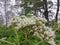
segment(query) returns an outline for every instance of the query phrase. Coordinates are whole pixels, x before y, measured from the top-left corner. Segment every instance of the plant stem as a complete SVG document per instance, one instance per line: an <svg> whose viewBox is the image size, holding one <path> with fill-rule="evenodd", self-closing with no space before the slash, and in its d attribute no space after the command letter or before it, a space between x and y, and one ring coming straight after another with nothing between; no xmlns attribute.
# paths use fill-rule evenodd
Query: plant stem
<svg viewBox="0 0 60 45"><path fill-rule="evenodd" d="M27 32L25 32L25 45L27 45Z"/></svg>
<svg viewBox="0 0 60 45"><path fill-rule="evenodd" d="M3 42L13 45L17 45L14 43L12 43L2 39L0 39L1 42Z"/></svg>
<svg viewBox="0 0 60 45"><path fill-rule="evenodd" d="M19 39L18 35L17 30L15 30L17 42L18 45L20 45Z"/></svg>
<svg viewBox="0 0 60 45"><path fill-rule="evenodd" d="M38 45L44 40L41 41L34 45Z"/></svg>

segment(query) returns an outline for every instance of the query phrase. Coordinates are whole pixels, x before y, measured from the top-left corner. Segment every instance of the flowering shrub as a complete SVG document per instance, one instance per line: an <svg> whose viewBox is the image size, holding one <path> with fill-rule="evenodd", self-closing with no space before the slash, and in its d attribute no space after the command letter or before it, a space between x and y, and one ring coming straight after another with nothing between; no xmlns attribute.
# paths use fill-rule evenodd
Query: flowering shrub
<svg viewBox="0 0 60 45"><path fill-rule="evenodd" d="M12 18L11 19L8 23L8 26L6 27L14 27L17 31L22 30L27 36L32 33L32 36L36 36L42 40L47 42L51 45L56 45L54 41L55 36L55 32L52 30L53 29L46 26L45 27L45 23L48 22L44 19L46 18L37 17L33 15L29 14L27 16L21 15L23 16L15 16Z"/></svg>
<svg viewBox="0 0 60 45"><path fill-rule="evenodd" d="M20 16L15 16L8 22L8 26L13 25L15 22L15 28L19 29L20 28L31 25L35 25L37 23L38 24L42 24L48 21L45 20L45 19L31 15L27 16L22 15L24 16L22 16L18 17Z"/></svg>

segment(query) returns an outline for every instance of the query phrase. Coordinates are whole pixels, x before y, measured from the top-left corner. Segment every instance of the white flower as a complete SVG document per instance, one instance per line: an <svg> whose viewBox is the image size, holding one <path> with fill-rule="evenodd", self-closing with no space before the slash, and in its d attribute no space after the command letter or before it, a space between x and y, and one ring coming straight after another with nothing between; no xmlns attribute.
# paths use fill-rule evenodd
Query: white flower
<svg viewBox="0 0 60 45"><path fill-rule="evenodd" d="M8 23L8 26L7 27L11 26L13 22L14 24L15 22L15 26L14 26L17 30L23 27L23 28L27 26L33 25L35 26L32 26L32 29L28 29L34 31L34 34L32 34L40 38L41 39L43 39L43 37L46 41L52 45L55 45L54 39L55 37L55 32L52 30L53 29L46 26L45 27L45 22L47 22L47 20L45 18L37 17L33 15L31 15L31 17L26 16L22 16L18 17L20 16L15 16L12 18L11 19ZM38 27L36 23L40 24L38 25ZM43 21L44 23L42 23ZM30 14L29 13L29 15L30 15ZM31 31L30 30L30 32L31 32Z"/></svg>
<svg viewBox="0 0 60 45"><path fill-rule="evenodd" d="M48 41L49 44L52 45L56 45L53 39L52 41Z"/></svg>

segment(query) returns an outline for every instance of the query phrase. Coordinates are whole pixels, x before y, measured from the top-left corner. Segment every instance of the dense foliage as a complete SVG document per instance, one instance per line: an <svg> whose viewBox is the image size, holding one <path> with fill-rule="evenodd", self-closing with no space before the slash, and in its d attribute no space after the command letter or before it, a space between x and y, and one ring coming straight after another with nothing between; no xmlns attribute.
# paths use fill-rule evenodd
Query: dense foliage
<svg viewBox="0 0 60 45"><path fill-rule="evenodd" d="M23 15L19 17L20 16L14 16L8 23L8 24L7 28L2 26L0 28L0 33L1 33L0 37L1 35L0 40L0 44L3 45L56 45L54 40L55 36L55 33L52 29L52 28L45 26L46 21L47 22L44 18L33 16L35 15L27 14L27 16L23 16Z"/></svg>
<svg viewBox="0 0 60 45"><path fill-rule="evenodd" d="M60 45L60 24L58 25L57 23L58 19L59 5L59 0L57 0L57 10L55 18L57 19L55 19L56 21L57 22L54 21L51 23L49 21L49 13L54 13L50 11L52 10L50 10L52 5L54 4L50 1L44 0L14 0L14 3L17 3L13 5L13 3L12 5L13 1L10 6L10 1L8 0L4 0L6 1L0 1L1 5L1 7L0 5L2 12L1 10L2 14L1 13L0 15L4 15L3 14L5 15L4 18L5 19L7 20L2 21L0 18L0 45ZM41 16L39 15L44 15L45 18L37 17L35 16ZM12 15L17 15L18 12L20 15L23 15L21 16L14 16ZM7 21L4 23L6 23L6 25L2 25L4 21ZM19 6L20 7L22 8L20 13L18 10L20 10ZM11 18L9 17L12 17L11 20L9 20ZM27 14L30 13L32 14ZM51 24L50 26L49 23ZM11 7L11 11L10 9ZM8 23L8 19L9 21ZM48 24L47 23L48 20ZM13 11L14 10L16 11ZM35 15L32 15L33 14Z"/></svg>

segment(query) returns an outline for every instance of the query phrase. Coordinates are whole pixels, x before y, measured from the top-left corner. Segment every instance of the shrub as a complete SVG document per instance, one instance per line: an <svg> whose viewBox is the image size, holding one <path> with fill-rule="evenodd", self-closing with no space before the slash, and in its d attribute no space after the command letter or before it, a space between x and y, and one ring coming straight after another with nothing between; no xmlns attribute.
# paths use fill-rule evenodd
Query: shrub
<svg viewBox="0 0 60 45"><path fill-rule="evenodd" d="M52 29L52 28L45 26L45 23L48 22L44 19L46 18L37 17L33 15L29 14L27 16L23 16L23 15L19 17L20 16L15 16L12 18L11 19L8 23L7 28L7 34L5 35L7 35L6 39L2 38L1 37L0 41L3 42L7 43L7 45L11 45L9 44L14 45L46 45L44 44L49 45L49 44L52 45L56 45L54 40L55 36L55 33ZM6 40L7 40L7 41L6 42ZM12 42L13 43L11 43L11 42ZM5 44L4 43L4 45L5 45Z"/></svg>

